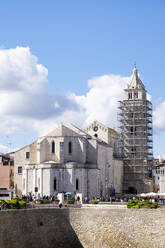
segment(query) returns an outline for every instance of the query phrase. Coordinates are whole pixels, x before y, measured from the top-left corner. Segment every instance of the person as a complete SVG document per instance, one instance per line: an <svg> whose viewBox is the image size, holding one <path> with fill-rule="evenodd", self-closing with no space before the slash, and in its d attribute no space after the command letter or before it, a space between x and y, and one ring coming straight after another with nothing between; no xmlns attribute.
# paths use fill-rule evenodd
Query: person
<svg viewBox="0 0 165 248"><path fill-rule="evenodd" d="M52 202L54 202L54 198L55 199L53 195L52 197Z"/></svg>
<svg viewBox="0 0 165 248"><path fill-rule="evenodd" d="M62 208L62 203L59 203L59 208Z"/></svg>

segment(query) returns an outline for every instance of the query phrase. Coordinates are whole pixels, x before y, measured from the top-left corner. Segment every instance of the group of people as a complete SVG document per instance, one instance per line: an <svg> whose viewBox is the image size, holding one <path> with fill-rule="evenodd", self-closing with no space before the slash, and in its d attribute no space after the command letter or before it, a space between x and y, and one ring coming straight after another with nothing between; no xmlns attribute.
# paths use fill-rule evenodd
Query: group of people
<svg viewBox="0 0 165 248"><path fill-rule="evenodd" d="M28 194L30 195L25 196L27 195L22 195L22 199L26 200L28 202L32 201L36 201L37 199L48 200L51 202L52 202L57 198L53 195L47 196L45 195L41 198L37 198L36 195L32 194Z"/></svg>

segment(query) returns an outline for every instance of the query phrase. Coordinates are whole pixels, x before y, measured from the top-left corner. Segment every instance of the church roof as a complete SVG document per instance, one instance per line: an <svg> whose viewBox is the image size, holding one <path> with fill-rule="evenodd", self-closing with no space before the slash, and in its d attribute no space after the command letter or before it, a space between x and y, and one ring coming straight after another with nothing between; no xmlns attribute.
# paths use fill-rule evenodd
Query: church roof
<svg viewBox="0 0 165 248"><path fill-rule="evenodd" d="M64 124L66 125L61 124L50 132L43 136L39 137L38 141L40 141L41 142L44 138L50 136L48 137L52 136L56 137L67 136L87 136L89 135L82 130L73 125L74 124L68 123L70 124Z"/></svg>
<svg viewBox="0 0 165 248"><path fill-rule="evenodd" d="M77 134L81 136L87 136L88 134L86 132L75 126L71 123L67 123L69 124L64 125L69 128Z"/></svg>
<svg viewBox="0 0 165 248"><path fill-rule="evenodd" d="M136 65L133 70L133 72L130 84L128 85L128 89L141 89L145 90L145 87L140 78L138 74L138 69L137 71Z"/></svg>

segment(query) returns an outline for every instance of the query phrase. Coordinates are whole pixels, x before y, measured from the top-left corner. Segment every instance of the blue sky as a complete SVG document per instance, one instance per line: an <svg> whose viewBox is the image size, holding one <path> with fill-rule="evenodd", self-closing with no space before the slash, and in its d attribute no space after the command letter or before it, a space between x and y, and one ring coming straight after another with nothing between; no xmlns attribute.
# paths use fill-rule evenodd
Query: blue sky
<svg viewBox="0 0 165 248"><path fill-rule="evenodd" d="M19 47L30 47L30 53L38 58L38 63L43 65L48 71L47 79L48 83L47 87L50 94L61 95L65 96L73 92L77 96L87 96L89 91L88 80L110 74L130 77L134 63L135 61L141 77L149 93L152 97L152 101L154 109L161 103L165 102L164 89L165 48L164 50L165 38L164 28L165 24L165 2L161 0L129 0L103 1L93 0L89 1L85 0L81 1L73 0L49 1L37 0L35 1L7 0L0 3L1 14L0 19L1 26L0 45L3 50ZM13 147L19 147L31 142L38 135L37 128L28 128L17 130L6 134L3 126L0 134L1 144L6 146L11 142ZM154 144L154 150L156 155L160 154L165 155L164 142L165 135L164 131L165 122L164 119L155 127ZM54 119L57 124L60 122L60 114L58 120ZM65 122L64 116L61 116L61 122ZM84 121L74 124L81 125ZM18 118L13 114L16 112L12 113L13 118ZM161 104L162 112L165 108ZM109 126L111 126L111 120L109 120ZM70 116L66 121L71 120Z"/></svg>

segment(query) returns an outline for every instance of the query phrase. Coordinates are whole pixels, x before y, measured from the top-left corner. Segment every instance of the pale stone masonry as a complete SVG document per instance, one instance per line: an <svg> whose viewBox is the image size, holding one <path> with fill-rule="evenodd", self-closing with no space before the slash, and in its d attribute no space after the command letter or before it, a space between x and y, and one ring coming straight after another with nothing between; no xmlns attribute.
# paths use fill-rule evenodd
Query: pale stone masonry
<svg viewBox="0 0 165 248"><path fill-rule="evenodd" d="M163 206L162 208L156 209L93 209L72 208L54 209L40 209L24 210L0 211L0 248L16 248L18 247L25 248L33 247L36 248L52 248L56 247L75 248L120 248L165 248L165 230L164 226L165 220L165 210ZM44 225L39 225L41 221Z"/></svg>
<svg viewBox="0 0 165 248"><path fill-rule="evenodd" d="M103 198L108 200L110 196L110 189L113 187L118 194L122 193L123 165L122 160L113 157L114 147L118 138L118 134L115 130L111 129L96 121L83 131L71 124L61 125L46 135L38 138L35 142L15 152L14 157L15 165L14 170L14 175L15 193L18 195L31 193L36 195L36 197L42 197L45 195L55 195L60 192L82 193L83 197L88 197L89 199L98 198Z"/></svg>

